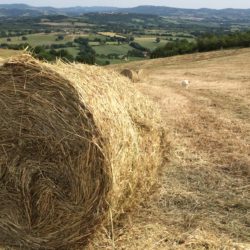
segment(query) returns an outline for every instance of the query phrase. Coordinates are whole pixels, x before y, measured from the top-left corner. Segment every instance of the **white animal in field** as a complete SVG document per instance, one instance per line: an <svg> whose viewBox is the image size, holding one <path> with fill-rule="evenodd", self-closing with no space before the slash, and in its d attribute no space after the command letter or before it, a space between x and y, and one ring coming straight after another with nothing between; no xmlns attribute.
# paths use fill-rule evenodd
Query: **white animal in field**
<svg viewBox="0 0 250 250"><path fill-rule="evenodd" d="M184 88L188 89L189 85L190 85L190 81L188 80L184 80L181 82L181 86Z"/></svg>

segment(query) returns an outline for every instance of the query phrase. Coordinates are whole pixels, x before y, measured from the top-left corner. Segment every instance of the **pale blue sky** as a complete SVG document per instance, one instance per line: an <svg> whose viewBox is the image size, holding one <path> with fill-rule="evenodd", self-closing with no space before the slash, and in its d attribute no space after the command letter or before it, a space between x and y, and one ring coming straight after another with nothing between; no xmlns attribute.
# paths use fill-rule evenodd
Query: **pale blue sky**
<svg viewBox="0 0 250 250"><path fill-rule="evenodd" d="M40 1L30 0L0 0L0 4L17 3L24 3L35 6L48 6L61 7L84 6L110 6L125 7L129 7L141 5L155 5L175 7L188 8L200 8L204 7L209 8L250 8L250 0L124 0L126 1L118 0L44 0Z"/></svg>

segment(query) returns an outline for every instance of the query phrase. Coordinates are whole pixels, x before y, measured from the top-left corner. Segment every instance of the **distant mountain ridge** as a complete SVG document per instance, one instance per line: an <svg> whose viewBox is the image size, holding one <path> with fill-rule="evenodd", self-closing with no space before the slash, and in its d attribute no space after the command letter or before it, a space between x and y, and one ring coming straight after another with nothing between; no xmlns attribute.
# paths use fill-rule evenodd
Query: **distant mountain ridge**
<svg viewBox="0 0 250 250"><path fill-rule="evenodd" d="M132 8L127 8L119 9L123 12L133 13L144 14L151 14L163 16L169 16L176 17L181 16L188 17L209 18L212 16L215 18L244 19L245 18L249 19L250 17L250 9L234 9L230 8L222 9L215 9L203 8L197 9L177 8L161 6L152 6L146 5L144 6L140 6Z"/></svg>
<svg viewBox="0 0 250 250"><path fill-rule="evenodd" d="M66 8L56 8L47 6L43 7L35 7L24 4L0 4L0 16L31 16L52 15L78 15L86 13L97 12L112 12L118 10L118 8L114 7L102 6L84 7L78 6Z"/></svg>
<svg viewBox="0 0 250 250"><path fill-rule="evenodd" d="M103 6L83 7L79 6L67 8L41 7L37 7L31 6L24 4L0 4L0 16L29 16L52 15L78 15L88 13L95 12L120 13L126 13L149 14L163 16L168 16L177 17L179 16L204 18L213 16L218 19L220 18L241 19L250 18L250 9L210 9L206 8L198 9L172 8L174 7L157 6L145 5L129 8L119 8L115 7Z"/></svg>

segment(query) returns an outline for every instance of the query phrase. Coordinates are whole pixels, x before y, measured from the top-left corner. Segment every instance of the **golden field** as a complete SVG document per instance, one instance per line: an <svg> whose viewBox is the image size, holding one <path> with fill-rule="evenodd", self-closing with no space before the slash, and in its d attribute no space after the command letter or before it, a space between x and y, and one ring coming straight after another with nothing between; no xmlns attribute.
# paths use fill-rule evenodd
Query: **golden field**
<svg viewBox="0 0 250 250"><path fill-rule="evenodd" d="M172 148L172 155L170 160L162 167L160 177L154 193L142 204L138 210L124 218L124 223L115 226L113 236L101 234L92 243L91 249L208 249L250 249L249 240L250 235L249 226L249 219L250 197L249 193L250 155L250 49L241 49L189 55L140 62L124 65L112 66L111 68L117 70L128 68L136 70L143 69L147 71L147 77L140 82L136 84L137 88L160 105L166 128L168 130ZM182 88L180 82L185 79L191 80L189 89Z"/></svg>

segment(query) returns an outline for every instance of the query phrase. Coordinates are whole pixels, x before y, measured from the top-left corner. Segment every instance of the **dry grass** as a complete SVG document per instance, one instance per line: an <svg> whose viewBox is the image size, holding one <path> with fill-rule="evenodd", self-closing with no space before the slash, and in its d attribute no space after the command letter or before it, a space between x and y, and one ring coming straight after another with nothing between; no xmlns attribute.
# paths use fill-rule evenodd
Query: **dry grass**
<svg viewBox="0 0 250 250"><path fill-rule="evenodd" d="M176 57L143 62L126 65L114 66L117 71L121 67L129 67L135 70L142 68L148 71L149 78L143 83L136 85L143 93L149 96L160 105L172 145L172 157L169 163L162 169L158 185L154 193L141 206L137 211L124 219L126 222L125 226L117 225L114 229L115 240L114 244L116 249L229 249L250 249L249 211L250 205L249 183L250 171L250 104L249 100L250 92L250 49L224 51ZM104 237L106 241L102 238L94 241L92 249L112 249L112 245L108 239ZM190 90L182 89L179 83L184 79L191 80Z"/></svg>
<svg viewBox="0 0 250 250"><path fill-rule="evenodd" d="M139 81L142 81L140 82L145 81L146 81L147 77L148 79L148 74L147 70L143 69L140 69L136 71L138 75Z"/></svg>
<svg viewBox="0 0 250 250"><path fill-rule="evenodd" d="M250 49L238 49L234 50L226 50L211 52L200 53L196 53L189 55L183 55L166 58L158 59L147 60L142 63L141 61L133 62L129 63L125 63L122 65L113 65L107 66L108 68L117 69L122 69L128 67L134 70L138 70L142 68L144 69L148 69L151 71L156 71L160 68L175 66L179 67L178 66L182 67L187 64L197 63L197 62L202 64L202 62L207 63L210 61L213 65L213 60L216 60L222 58L222 59L229 56L237 56L237 55L241 56L244 54L248 54L249 50ZM201 67L200 70L202 70Z"/></svg>
<svg viewBox="0 0 250 250"><path fill-rule="evenodd" d="M122 38L126 38L126 37L116 34L118 33L110 32L98 32L98 34L109 37L115 37Z"/></svg>
<svg viewBox="0 0 250 250"><path fill-rule="evenodd" d="M26 54L9 60L0 67L0 167L0 245L24 249L71 249L86 245L93 234L101 227L107 234L114 245L114 227L125 212L137 205L139 201L144 200L156 180L157 171L162 159L161 137L162 133L160 116L155 105L136 90L128 80L116 73L107 71L100 68L77 64L70 65L59 62L54 65L38 62Z"/></svg>
<svg viewBox="0 0 250 250"><path fill-rule="evenodd" d="M0 49L0 58L8 58L8 57L20 54L20 51L16 50L2 49Z"/></svg>

